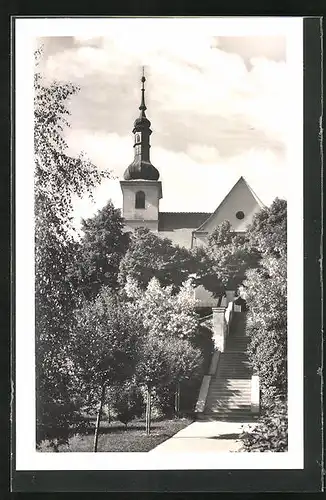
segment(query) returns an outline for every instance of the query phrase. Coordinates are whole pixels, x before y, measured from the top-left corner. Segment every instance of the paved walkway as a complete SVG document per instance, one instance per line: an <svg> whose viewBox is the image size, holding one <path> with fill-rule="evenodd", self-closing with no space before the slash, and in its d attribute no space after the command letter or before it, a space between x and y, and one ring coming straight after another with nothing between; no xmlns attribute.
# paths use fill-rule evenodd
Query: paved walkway
<svg viewBox="0 0 326 500"><path fill-rule="evenodd" d="M177 433L171 438L162 443L149 452L151 453L166 452L170 453L173 452L233 452L240 450L242 443L238 438L243 429L247 428L252 424L252 420L246 421L196 421L191 424Z"/></svg>

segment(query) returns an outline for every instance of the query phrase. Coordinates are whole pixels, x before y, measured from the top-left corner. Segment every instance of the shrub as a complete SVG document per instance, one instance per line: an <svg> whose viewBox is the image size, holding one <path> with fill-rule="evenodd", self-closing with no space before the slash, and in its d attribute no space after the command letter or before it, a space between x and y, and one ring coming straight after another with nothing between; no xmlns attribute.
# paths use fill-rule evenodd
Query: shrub
<svg viewBox="0 0 326 500"><path fill-rule="evenodd" d="M113 398L112 406L116 417L118 420L126 425L132 420L137 417L141 417L144 411L144 400L143 395L141 391L135 383L131 382L127 382L122 386L117 386Z"/></svg>
<svg viewBox="0 0 326 500"><path fill-rule="evenodd" d="M288 445L287 428L288 422L286 401L278 401L276 405L264 413L256 427L252 431L245 432L241 435L244 451L254 452L253 451L263 452L267 451L278 452L283 452L287 451Z"/></svg>

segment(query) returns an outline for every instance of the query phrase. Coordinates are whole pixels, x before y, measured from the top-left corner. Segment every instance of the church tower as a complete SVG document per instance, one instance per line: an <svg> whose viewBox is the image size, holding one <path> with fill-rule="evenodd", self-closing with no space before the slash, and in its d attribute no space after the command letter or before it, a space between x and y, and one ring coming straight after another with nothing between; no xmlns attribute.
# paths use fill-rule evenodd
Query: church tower
<svg viewBox="0 0 326 500"><path fill-rule="evenodd" d="M159 178L159 171L154 167L150 161L150 136L152 132L150 128L151 124L146 116L145 93L145 89L144 85L146 81L143 69L143 74L141 80L141 103L139 107L140 113L139 117L135 120L133 129L134 139L134 159L124 173L123 180L120 181L123 197L123 207L122 214L128 229L134 229L140 226L148 227L151 231L158 231L159 207L159 201L162 197L162 187Z"/></svg>

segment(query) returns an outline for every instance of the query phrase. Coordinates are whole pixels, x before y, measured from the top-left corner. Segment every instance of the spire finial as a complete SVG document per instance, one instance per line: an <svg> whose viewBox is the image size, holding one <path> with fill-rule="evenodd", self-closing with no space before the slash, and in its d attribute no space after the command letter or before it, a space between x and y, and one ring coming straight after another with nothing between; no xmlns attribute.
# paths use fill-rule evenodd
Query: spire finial
<svg viewBox="0 0 326 500"><path fill-rule="evenodd" d="M142 111L141 116L144 116L145 118L145 111L147 108L145 104L145 99L144 95L145 89L144 83L145 85L146 79L144 73L144 66L142 66L142 76L141 80L142 84L141 92L142 92L141 100L141 104L139 108Z"/></svg>

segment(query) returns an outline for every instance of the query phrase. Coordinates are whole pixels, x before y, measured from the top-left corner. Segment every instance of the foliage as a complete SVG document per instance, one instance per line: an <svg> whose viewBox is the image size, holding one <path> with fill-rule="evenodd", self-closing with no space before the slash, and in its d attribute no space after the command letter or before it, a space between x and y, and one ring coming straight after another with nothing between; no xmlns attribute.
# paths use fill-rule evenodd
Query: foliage
<svg viewBox="0 0 326 500"><path fill-rule="evenodd" d="M78 158L73 158L67 155L67 145L63 137L65 127L69 125L69 100L78 90L73 84L54 82L48 84L44 81L40 73L36 71L34 83L35 94L34 101L34 153L35 175L35 309L36 355L36 379L38 396L37 407L37 440L47 435L61 434L65 439L79 407L73 404L74 398L70 382L67 339L71 317L71 312L78 300L75 291L67 278L67 268L74 263L76 246L72 236L72 195L91 194L92 188L98 184L107 173L100 172L82 155Z"/></svg>
<svg viewBox="0 0 326 500"><path fill-rule="evenodd" d="M246 279L240 292L248 307L246 331L250 338L248 349L249 359L255 373L259 374L261 390L261 408L263 416L261 422L251 436L244 436L244 444L249 451L258 449L263 450L285 451L287 444L287 411L286 407L287 393L287 269L286 246L286 202L276 199L270 208L266 208L256 215L249 232L250 241L258 248L262 255L259 268L248 270Z"/></svg>
<svg viewBox="0 0 326 500"><path fill-rule="evenodd" d="M135 418L141 417L144 411L144 400L143 395L141 391L135 382L130 380L121 385L115 385L113 396L111 400L112 409L115 411L116 417L118 420L126 425Z"/></svg>
<svg viewBox="0 0 326 500"><path fill-rule="evenodd" d="M254 216L252 224L248 229L248 235L251 245L255 247L263 255L267 254L276 257L286 254L287 240L287 204L286 200L276 198L270 207L264 207Z"/></svg>
<svg viewBox="0 0 326 500"><path fill-rule="evenodd" d="M128 278L124 290L127 296L131 301L130 306L133 310L135 315L139 315L142 319L143 324L145 329L158 338L165 338L171 336L183 339L192 339L195 335L198 324L198 317L195 311L196 299L195 301L192 285L190 281L185 282L177 294L173 294L173 289L172 285L165 287L160 285L158 279L152 278L144 292L133 279Z"/></svg>
<svg viewBox="0 0 326 500"><path fill-rule="evenodd" d="M229 221L225 221L213 231L208 240L207 253L211 263L211 272L215 277L216 281L222 283L224 289L237 289L244 279L247 269L254 268L258 266L260 255L256 248L251 244L249 239L246 234L240 234L233 232Z"/></svg>
<svg viewBox="0 0 326 500"><path fill-rule="evenodd" d="M261 269L248 271L242 292L242 296L246 301L248 307L246 331L250 336L248 351L249 358L254 370L259 375L263 392L272 387L277 388L279 394L286 395L287 376L287 303L286 258L264 257L261 262Z"/></svg>
<svg viewBox="0 0 326 500"><path fill-rule="evenodd" d="M215 297L222 296L225 291L225 283L224 283L221 275L216 273L216 261L214 255L210 252L209 252L207 247L201 246L199 247L194 247L191 251L194 260L196 264L196 272L195 270L193 281L196 286L202 285L206 290L210 291Z"/></svg>
<svg viewBox="0 0 326 500"><path fill-rule="evenodd" d="M151 409L151 398L155 391L160 396L167 391L168 387L176 384L181 380L194 376L202 363L201 350L194 346L194 340L198 324L198 320L195 310L195 301L191 282L186 282L175 296L172 290L173 286L162 287L156 278L152 278L144 292L135 281L128 278L124 291L130 301L129 306L133 316L138 316L142 321L145 333L142 337L140 345L138 362L136 368L136 379L139 384L144 386L147 394L146 405L146 430L149 434Z"/></svg>
<svg viewBox="0 0 326 500"><path fill-rule="evenodd" d="M81 290L85 298L90 299L95 297L102 286L108 286L114 290L118 290L118 275L120 262L128 247L129 235L123 231L123 220L119 210L115 208L110 200L107 205L102 209L93 217L82 221L82 226L83 236L80 242L78 250L78 260L69 277L76 282L76 286Z"/></svg>
<svg viewBox="0 0 326 500"><path fill-rule="evenodd" d="M183 282L187 280L190 274L194 273L198 267L196 260L190 251L185 248L173 245L170 239L164 238L158 236L147 228L138 227L131 236L130 245L120 265L119 282L124 285L129 277L138 283L141 288L145 289L150 281L153 277L157 278L162 286L167 286L172 285L174 293L180 288Z"/></svg>
<svg viewBox="0 0 326 500"><path fill-rule="evenodd" d="M154 393L157 401L163 405L166 412L166 404L165 400L171 390L171 386L175 387L180 380L188 379L195 376L202 363L201 352L197 349L187 340L183 340L177 337L157 337L152 334L148 334L148 336L144 339L140 350L140 354L136 369L136 379L139 384L144 386L147 394L146 408L146 430L148 435L150 431L151 411L151 400Z"/></svg>
<svg viewBox="0 0 326 500"><path fill-rule="evenodd" d="M287 405L283 399L275 400L275 404L269 411L264 414L253 430L244 432L241 437L243 444L244 451L254 452L255 451L263 452L267 451L278 452L283 452L288 450L288 437L287 428L288 424Z"/></svg>
<svg viewBox="0 0 326 500"><path fill-rule="evenodd" d="M143 333L143 326L138 317L130 314L124 303L108 288L104 287L93 301L84 300L82 306L75 311L75 326L70 335L70 342L73 347L72 355L76 385L76 389L83 397L86 402L87 409L93 409L98 402L102 386L124 381L133 375L137 356L138 343Z"/></svg>

